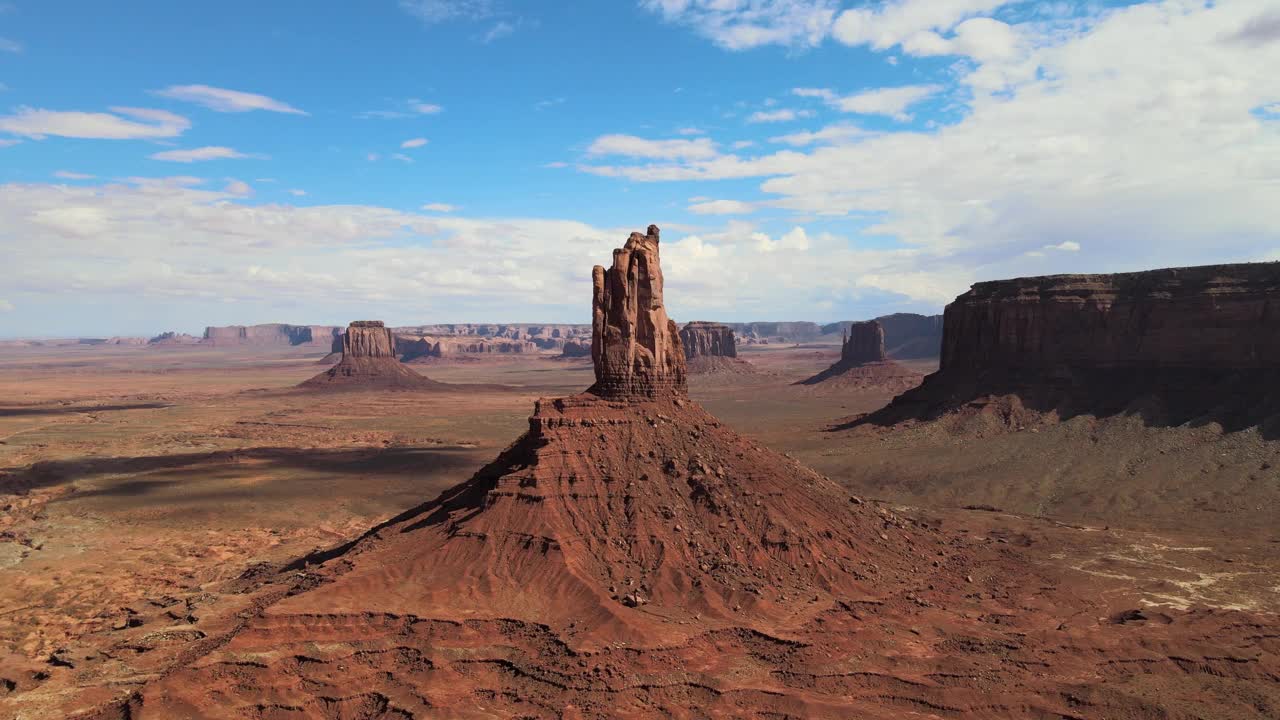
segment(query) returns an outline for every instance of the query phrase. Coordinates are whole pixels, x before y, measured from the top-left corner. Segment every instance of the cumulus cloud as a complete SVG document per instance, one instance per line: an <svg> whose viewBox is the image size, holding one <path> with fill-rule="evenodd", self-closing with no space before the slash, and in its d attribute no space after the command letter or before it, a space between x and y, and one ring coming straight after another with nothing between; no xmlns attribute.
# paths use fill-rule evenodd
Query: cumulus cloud
<svg viewBox="0 0 1280 720"><path fill-rule="evenodd" d="M22 44L16 41L4 37L0 37L0 52L21 53L24 49Z"/></svg>
<svg viewBox="0 0 1280 720"><path fill-rule="evenodd" d="M61 179L72 180L87 180L94 179L95 175L62 170L60 170L53 173L54 177Z"/></svg>
<svg viewBox="0 0 1280 720"><path fill-rule="evenodd" d="M713 157L717 154L713 143L709 138L652 140L630 135L615 134L598 137L588 148L587 152L591 155L600 156L613 155L637 158L666 159L701 159Z"/></svg>
<svg viewBox="0 0 1280 720"><path fill-rule="evenodd" d="M444 203L430 203L422 206L422 209L430 212L447 213L451 213L458 209L456 206Z"/></svg>
<svg viewBox="0 0 1280 720"><path fill-rule="evenodd" d="M747 202L732 200L703 200L689 204L688 210L693 213L703 215L740 215L749 214L755 211L754 205Z"/></svg>
<svg viewBox="0 0 1280 720"><path fill-rule="evenodd" d="M289 189L289 194L296 197L303 197L308 194L305 190L299 189Z"/></svg>
<svg viewBox="0 0 1280 720"><path fill-rule="evenodd" d="M641 7L658 14L666 21L688 26L727 50L744 50L767 45L810 47L818 45L828 34L840 3L836 0L641 0Z"/></svg>
<svg viewBox="0 0 1280 720"><path fill-rule="evenodd" d="M422 102L413 99L410 103L410 107L415 113L425 115L432 115L442 113L444 108L440 104Z"/></svg>
<svg viewBox="0 0 1280 720"><path fill-rule="evenodd" d="M1280 95L1280 42L1254 43L1236 39L1264 34L1269 3L1259 0L1218 3L1167 1L1117 7L1066 25L1018 24L1016 52L982 52L951 70L956 89L947 96L962 108L953 121L928 130L881 131L835 143L833 134L780 136L777 141L799 148L751 157L722 152L694 157L664 157L634 165L586 165L583 171L650 182L758 178L769 205L805 215L845 216L857 220L861 234L922 253L895 273L874 273L886 287L897 277L917 295L936 284L934 261L964 277L986 279L1044 272L1043 264L1029 264L1031 252L1053 258L1055 271L1116 272L1152 266L1257 260L1280 244L1280 204L1274 201L1280 178L1280 128L1266 111ZM928 29L957 42L958 26L992 4L960 3L893 3L878 7L887 35L864 27L866 44L888 46ZM799 95L837 103L853 113L910 113L912 104L939 91L935 86L913 86L910 92L842 96L811 87Z"/></svg>
<svg viewBox="0 0 1280 720"><path fill-rule="evenodd" d="M184 117L162 110L126 107L112 107L110 113L99 112L57 111L20 106L14 114L0 117L0 131L38 140L53 136L88 139L152 139L176 137L189 128L191 123Z"/></svg>
<svg viewBox="0 0 1280 720"><path fill-rule="evenodd" d="M151 159L163 161L187 163L224 159L240 159L260 156L246 154L229 147L217 146L208 146L199 148L164 151L147 156Z"/></svg>
<svg viewBox="0 0 1280 720"><path fill-rule="evenodd" d="M849 9L841 13L832 27L832 34L841 43L854 46L867 45L876 50L888 49L921 32L948 31L967 18L990 12L1002 6L1009 4L1011 0L889 0L891 1L866 7Z"/></svg>
<svg viewBox="0 0 1280 720"><path fill-rule="evenodd" d="M281 101L263 95L195 84L191 85L170 86L154 93L161 96L201 105L219 112L239 113L259 110L290 114L307 115L307 113Z"/></svg>
<svg viewBox="0 0 1280 720"><path fill-rule="evenodd" d="M907 86L872 89L851 95L833 99L830 104L844 112L860 114L889 116L899 120L906 120L911 117L905 112L910 107L941 91L942 87L938 85L913 85Z"/></svg>
<svg viewBox="0 0 1280 720"><path fill-rule="evenodd" d="M837 123L823 127L819 130L794 133L769 138L769 142L800 146L804 146L823 143L832 144L843 142L867 136L869 133L858 126L846 123Z"/></svg>
<svg viewBox="0 0 1280 720"><path fill-rule="evenodd" d="M809 110L778 109L770 111L758 111L754 113L747 118L747 122L752 123L768 123L789 122L797 119L812 117L814 113Z"/></svg>
<svg viewBox="0 0 1280 720"><path fill-rule="evenodd" d="M428 144L428 140L424 138L412 138L401 143L400 148L405 149L419 148Z"/></svg>

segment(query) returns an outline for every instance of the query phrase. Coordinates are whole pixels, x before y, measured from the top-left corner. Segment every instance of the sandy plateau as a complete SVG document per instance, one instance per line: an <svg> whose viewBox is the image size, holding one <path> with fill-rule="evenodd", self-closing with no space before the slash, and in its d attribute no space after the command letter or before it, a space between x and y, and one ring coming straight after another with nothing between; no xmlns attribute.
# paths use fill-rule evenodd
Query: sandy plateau
<svg viewBox="0 0 1280 720"><path fill-rule="evenodd" d="M1255 429L1226 433L1214 426L1155 428L1129 415L1012 422L998 410L891 430L856 423L887 403L899 388L851 387L820 393L798 384L840 359L838 344L769 345L738 348L757 373L688 377L689 400L651 399L633 407L588 400L541 406L543 440L586 451L605 426L626 427L628 443L657 437L672 457L645 475L712 499L701 504L638 492L635 506L604 509L650 530L618 535L628 546L563 550L571 570L536 564L495 573L495 559L461 550L439 523L483 535L525 516L510 508L472 517L524 493L550 493L547 476L641 473L650 459L597 453L529 460L548 446L518 444L537 398L574 397L594 381L591 359L564 360L558 352L428 367L432 381L475 386L465 392L412 389L346 390L338 395L299 390L327 349L73 346L0 350L0 718L238 717L275 718L571 717L1280 718L1280 493L1271 467L1280 465L1280 442ZM809 500L788 500L776 478L795 476L822 488L829 477L858 496L841 502L828 547L810 537ZM405 577L431 542L443 550L441 565L475 563L474 596L458 597L440 569L426 588ZM530 581L522 573L555 578L562 606L528 610L546 596L485 596L486 589ZM650 572L671 524L691 538L676 571ZM760 496L715 485L751 472L741 457L767 466ZM440 507L422 504L473 476L472 486ZM936 361L903 360L912 371L933 372ZM468 619L469 606L502 611ZM708 447L733 457L704 458Z"/></svg>

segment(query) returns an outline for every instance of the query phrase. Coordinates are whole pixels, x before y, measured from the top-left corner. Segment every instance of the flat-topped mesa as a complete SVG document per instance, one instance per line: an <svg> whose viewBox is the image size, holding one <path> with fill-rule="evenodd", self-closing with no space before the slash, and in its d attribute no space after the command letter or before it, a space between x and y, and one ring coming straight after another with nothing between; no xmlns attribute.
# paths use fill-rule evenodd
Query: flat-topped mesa
<svg viewBox="0 0 1280 720"><path fill-rule="evenodd" d="M342 337L342 353L347 357L396 358L395 338L391 330L386 328L382 321L352 321Z"/></svg>
<svg viewBox="0 0 1280 720"><path fill-rule="evenodd" d="M841 356L841 362L849 365L873 362L881 362L886 359L884 330L880 323L875 320L852 323L846 332L842 343Z"/></svg>
<svg viewBox="0 0 1280 720"><path fill-rule="evenodd" d="M650 399L668 395L687 395L685 358L677 325L667 317L663 301L663 279L659 258L659 228L651 224L646 234L632 233L623 248L615 249L612 268L593 267L593 327L592 350L596 382L588 391L601 397L625 399Z"/></svg>
<svg viewBox="0 0 1280 720"><path fill-rule="evenodd" d="M941 365L943 371L981 371L993 368L1040 370L1059 368L1120 369L1178 368L1224 370L1273 368L1280 365L1280 262L1162 269L1109 275L1060 275L978 283L946 307Z"/></svg>
<svg viewBox="0 0 1280 720"><path fill-rule="evenodd" d="M737 358L736 344L733 330L728 325L703 321L694 321L685 325L679 332L686 359L691 360L700 357L720 357Z"/></svg>

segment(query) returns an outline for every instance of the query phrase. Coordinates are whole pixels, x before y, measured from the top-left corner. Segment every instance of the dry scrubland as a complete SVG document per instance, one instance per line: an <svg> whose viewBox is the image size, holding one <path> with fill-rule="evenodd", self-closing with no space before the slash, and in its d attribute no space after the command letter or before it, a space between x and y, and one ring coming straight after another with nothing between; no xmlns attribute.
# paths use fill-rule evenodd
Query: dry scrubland
<svg viewBox="0 0 1280 720"><path fill-rule="evenodd" d="M0 674L0 717L55 718L136 688L218 631L254 599L224 591L238 578L340 543L470 477L525 430L536 397L570 395L592 384L591 363L545 357L416 366L434 380L483 386L461 392L304 392L292 387L319 372L318 353L263 349L81 347L0 349ZM1217 427L1149 429L1139 417L1079 418L1023 428L989 412L894 432L848 425L848 419L885 405L890 393L868 389L795 385L831 364L840 352L833 346L760 346L740 352L757 373L693 376L690 395L730 427L837 480L863 496L920 507L909 512L990 543L1034 548L1034 560L1120 608L1150 603L1176 608L1203 606L1280 611L1280 496L1274 466L1280 466L1280 444L1251 430L1223 435ZM930 373L929 361L908 361L910 368Z"/></svg>

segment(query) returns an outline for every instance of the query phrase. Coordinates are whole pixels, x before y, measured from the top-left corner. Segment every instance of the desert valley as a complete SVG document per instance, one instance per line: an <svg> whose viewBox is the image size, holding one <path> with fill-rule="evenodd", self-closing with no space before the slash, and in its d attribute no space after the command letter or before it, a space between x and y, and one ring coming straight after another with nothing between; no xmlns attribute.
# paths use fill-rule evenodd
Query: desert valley
<svg viewBox="0 0 1280 720"><path fill-rule="evenodd" d="M0 567L1 708L13 718L837 717L1268 718L1280 711L1280 470L1280 397L1276 393L1280 265L1265 264L1026 279L975 286L938 317L904 316L832 325L675 323L665 313L657 227L649 227L594 272L593 325L387 328L373 320L332 327L209 328L204 337L5 343L1 417L4 507Z"/></svg>
<svg viewBox="0 0 1280 720"><path fill-rule="evenodd" d="M0 0L0 720L1280 720L1280 4L1275 0L368 0L127 2Z"/></svg>

